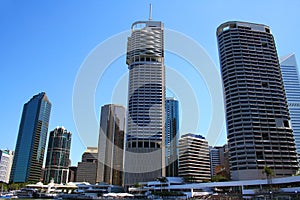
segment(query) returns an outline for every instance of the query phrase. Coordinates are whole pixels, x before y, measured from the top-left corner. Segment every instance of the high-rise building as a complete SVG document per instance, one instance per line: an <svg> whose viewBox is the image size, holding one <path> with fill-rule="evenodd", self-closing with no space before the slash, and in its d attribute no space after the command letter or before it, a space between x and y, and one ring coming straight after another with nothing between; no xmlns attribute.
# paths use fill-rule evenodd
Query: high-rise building
<svg viewBox="0 0 300 200"><path fill-rule="evenodd" d="M128 64L129 74L128 108L127 125L127 137L125 159L125 184L128 185L143 181L147 181L154 180L158 177L165 176L165 87L164 45L164 28L162 22L148 20L150 21L138 21L132 24L131 35L128 39L127 48L127 54L126 63Z"/></svg>
<svg viewBox="0 0 300 200"><path fill-rule="evenodd" d="M125 130L125 107L117 105L112 104L108 104L101 107L100 127L99 133L98 152L98 159L97 182L104 182L108 184L117 185L123 185L124 169L124 152Z"/></svg>
<svg viewBox="0 0 300 200"><path fill-rule="evenodd" d="M210 158L211 172L211 177L217 176L216 175L216 167L221 166L220 149L219 147L209 147L210 154Z"/></svg>
<svg viewBox="0 0 300 200"><path fill-rule="evenodd" d="M283 81L286 94L287 101L291 119L291 125L293 130L297 153L298 155L298 161L300 164L300 85L299 74L296 61L295 54L292 54L285 56L281 59L280 64Z"/></svg>
<svg viewBox="0 0 300 200"><path fill-rule="evenodd" d="M268 26L260 24L233 21L224 23L218 27L216 32L218 41L221 70L222 75L226 109L227 134L229 149L231 170L231 179L236 180L259 179L267 177L262 172L265 166L269 166L273 171L275 177L280 177L293 175L297 169L297 162L296 149L292 130L290 126L290 118L277 54L274 39Z"/></svg>
<svg viewBox="0 0 300 200"><path fill-rule="evenodd" d="M200 182L207 181L211 179L210 168L210 162L209 149L208 142L203 136L189 133L181 136L179 140L179 176L185 179L186 182Z"/></svg>
<svg viewBox="0 0 300 200"><path fill-rule="evenodd" d="M210 152L210 156L211 174L212 179L215 176L220 175L224 177L229 180L230 178L229 173L230 175L229 167L228 152L228 148L226 144L222 146L209 147Z"/></svg>
<svg viewBox="0 0 300 200"><path fill-rule="evenodd" d="M166 176L169 177L177 177L178 175L178 151L179 129L179 110L178 101L174 98L166 98L166 104L165 102L166 112L166 135L165 139L166 151Z"/></svg>
<svg viewBox="0 0 300 200"><path fill-rule="evenodd" d="M14 151L8 150L0 150L0 182L9 183L9 181L11 170L14 155Z"/></svg>
<svg viewBox="0 0 300 200"><path fill-rule="evenodd" d="M50 115L51 108L51 104L44 92L42 92L32 97L24 106L21 120L19 130L14 157L10 179L11 182L36 182L40 181L43 162L47 137L48 127Z"/></svg>
<svg viewBox="0 0 300 200"><path fill-rule="evenodd" d="M46 183L50 183L53 178L54 182L55 183L67 183L68 181L68 173L69 161L71 142L71 136L72 136L71 132L69 132L63 127L58 127L51 131L50 134L48 144L48 148L47 152L45 168L44 177L44 182Z"/></svg>
<svg viewBox="0 0 300 200"><path fill-rule="evenodd" d="M97 166L98 162L97 159L98 155L98 151L97 147L87 147L86 151L83 153L81 162L78 162L78 164L76 176L76 181L79 182L88 182L91 184L95 184L97 181Z"/></svg>

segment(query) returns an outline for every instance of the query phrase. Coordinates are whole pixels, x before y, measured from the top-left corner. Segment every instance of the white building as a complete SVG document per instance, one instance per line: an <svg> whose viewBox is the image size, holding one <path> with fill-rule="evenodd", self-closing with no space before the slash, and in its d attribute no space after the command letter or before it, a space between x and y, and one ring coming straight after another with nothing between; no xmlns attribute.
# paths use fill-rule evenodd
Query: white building
<svg viewBox="0 0 300 200"><path fill-rule="evenodd" d="M206 181L211 179L210 168L210 160L208 142L203 136L189 133L182 136L179 141L179 176L184 178L188 182L201 182Z"/></svg>
<svg viewBox="0 0 300 200"><path fill-rule="evenodd" d="M129 188L129 192L135 194L152 194L158 191L163 191L183 193L186 198L197 197L203 199L208 199L213 196L215 200L216 199L230 199L231 196L234 199L262 199L262 197L269 199L299 199L300 195L300 176L289 176L291 177L277 178L273 178L271 182L266 179L254 180L236 181L218 182L196 183L185 184L183 180L177 177L166 177L166 180L164 182L156 181L152 181L145 183L140 183L141 187L137 188L133 187Z"/></svg>
<svg viewBox="0 0 300 200"><path fill-rule="evenodd" d="M14 152L15 151L7 150L0 150L0 182L3 182L8 183L9 181L11 169L13 160Z"/></svg>
<svg viewBox="0 0 300 200"><path fill-rule="evenodd" d="M125 162L125 185L130 185L142 181L149 181L161 176L165 176L165 90L164 42L164 26L162 22L149 20L150 21L138 21L133 23L130 37L128 37L126 62L128 66L129 72L128 103L127 128Z"/></svg>

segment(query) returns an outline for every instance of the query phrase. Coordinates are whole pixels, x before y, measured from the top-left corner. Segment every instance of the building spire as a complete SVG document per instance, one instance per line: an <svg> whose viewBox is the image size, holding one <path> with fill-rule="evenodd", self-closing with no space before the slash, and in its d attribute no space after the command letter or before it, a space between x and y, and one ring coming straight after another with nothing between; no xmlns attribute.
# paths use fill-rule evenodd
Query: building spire
<svg viewBox="0 0 300 200"><path fill-rule="evenodd" d="M147 20L151 21L152 19L152 4L150 2L149 15L149 19Z"/></svg>

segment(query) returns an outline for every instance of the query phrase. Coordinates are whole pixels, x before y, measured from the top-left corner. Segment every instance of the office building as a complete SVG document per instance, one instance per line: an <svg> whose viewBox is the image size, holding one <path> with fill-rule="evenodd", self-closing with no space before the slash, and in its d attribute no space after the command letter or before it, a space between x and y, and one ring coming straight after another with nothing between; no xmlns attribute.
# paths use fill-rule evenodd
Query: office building
<svg viewBox="0 0 300 200"><path fill-rule="evenodd" d="M44 182L49 184L52 179L53 179L54 183L67 183L68 177L69 158L70 154L71 142L71 136L72 136L71 132L69 132L63 127L58 127L51 131L50 134L48 144L48 148L47 152L45 168L44 177Z"/></svg>
<svg viewBox="0 0 300 200"><path fill-rule="evenodd" d="M95 184L97 181L97 167L98 161L97 159L98 155L98 151L97 147L87 147L86 151L83 153L81 162L78 162L77 172L76 177L76 181L79 182L88 182L91 184Z"/></svg>
<svg viewBox="0 0 300 200"><path fill-rule="evenodd" d="M210 156L211 174L212 179L215 176L220 175L224 177L228 180L230 179L229 161L228 154L228 148L226 144L222 146L209 147L210 152Z"/></svg>
<svg viewBox="0 0 300 200"><path fill-rule="evenodd" d="M166 135L165 139L166 153L166 176L169 177L177 177L178 175L178 151L179 129L179 110L178 101L174 98L166 98L165 106L166 112L165 117L166 115Z"/></svg>
<svg viewBox="0 0 300 200"><path fill-rule="evenodd" d="M128 66L129 72L128 110L127 127L127 135L125 159L125 184L128 185L143 181L149 181L165 175L165 86L164 47L164 30L163 23L158 21L151 21L149 18L149 21L139 21L132 24L130 37L128 37L126 62Z"/></svg>
<svg viewBox="0 0 300 200"><path fill-rule="evenodd" d="M19 130L14 157L10 179L10 181L15 183L30 182L39 182L41 178L42 165L43 165L45 149L51 108L51 104L44 92L42 92L32 97L24 106L21 120Z"/></svg>
<svg viewBox="0 0 300 200"><path fill-rule="evenodd" d="M117 185L123 185L124 163L124 152L125 130L125 107L117 105L112 104L108 104L101 107L100 127L99 133L98 150L98 169L97 174L98 178L97 182L104 182L108 184Z"/></svg>
<svg viewBox="0 0 300 200"><path fill-rule="evenodd" d="M179 176L183 178L187 182L199 182L208 181L211 179L210 168L210 162L209 149L208 142L203 136L189 133L181 136L179 140Z"/></svg>
<svg viewBox="0 0 300 200"><path fill-rule="evenodd" d="M209 147L210 154L210 158L211 172L211 177L217 176L216 175L216 167L221 166L221 162L220 155L219 147Z"/></svg>
<svg viewBox="0 0 300 200"><path fill-rule="evenodd" d="M9 181L11 170L13 160L14 152L15 151L8 150L0 150L0 182L9 183Z"/></svg>
<svg viewBox="0 0 300 200"><path fill-rule="evenodd" d="M291 54L286 56L285 56L281 59L280 64L282 76L283 81L286 94L287 101L291 119L291 124L293 131L296 147L297 152L298 162L300 162L300 87L299 74L296 61L295 54Z"/></svg>
<svg viewBox="0 0 300 200"><path fill-rule="evenodd" d="M225 100L226 111L227 133L232 180L262 179L267 177L262 172L265 166L269 166L274 172L274 177L280 177L294 175L297 169L297 163L296 149L292 130L290 126L290 118L277 54L274 40L269 27L265 25L243 22L226 22L217 28L217 34L219 53Z"/></svg>

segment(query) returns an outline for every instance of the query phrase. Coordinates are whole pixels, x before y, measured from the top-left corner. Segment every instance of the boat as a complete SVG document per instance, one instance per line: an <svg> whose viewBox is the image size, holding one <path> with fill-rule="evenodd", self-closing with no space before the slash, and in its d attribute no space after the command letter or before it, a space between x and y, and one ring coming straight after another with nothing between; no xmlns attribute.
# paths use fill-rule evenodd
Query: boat
<svg viewBox="0 0 300 200"><path fill-rule="evenodd" d="M0 198L3 199L8 199L19 198L12 192L3 192L0 194Z"/></svg>

